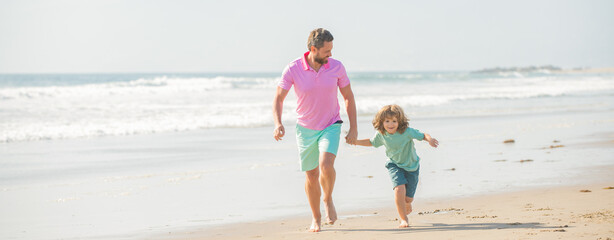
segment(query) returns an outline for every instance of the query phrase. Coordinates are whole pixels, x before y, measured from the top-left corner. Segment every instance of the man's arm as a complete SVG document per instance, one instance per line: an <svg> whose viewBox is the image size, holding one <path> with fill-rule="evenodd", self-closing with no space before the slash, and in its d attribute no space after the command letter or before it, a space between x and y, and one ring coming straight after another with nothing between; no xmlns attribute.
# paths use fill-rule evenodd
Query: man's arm
<svg viewBox="0 0 614 240"><path fill-rule="evenodd" d="M349 83L348 85L339 89L345 101L345 105L347 110L348 117L350 122L350 128L348 133L345 138L347 143L352 145L356 145L357 133L357 121L356 106L354 96Z"/></svg>
<svg viewBox="0 0 614 240"><path fill-rule="evenodd" d="M287 95L289 91L282 88L278 86L277 89L274 100L273 105L273 114L275 126L274 133L274 139L277 141L282 140L282 138L285 134L285 130L283 125L282 122L283 102Z"/></svg>

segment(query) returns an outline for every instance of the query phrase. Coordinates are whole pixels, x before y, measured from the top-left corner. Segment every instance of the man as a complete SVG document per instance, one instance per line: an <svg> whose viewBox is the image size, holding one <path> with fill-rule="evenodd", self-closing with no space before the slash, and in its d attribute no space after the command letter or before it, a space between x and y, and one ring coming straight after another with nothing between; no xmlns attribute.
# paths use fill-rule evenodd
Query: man
<svg viewBox="0 0 614 240"><path fill-rule="evenodd" d="M332 194L336 176L334 164L339 144L340 132L342 122L339 113L340 109L337 97L337 88L341 93L344 99L350 124L349 132L345 138L347 143L355 145L357 134L356 109L353 93L350 86L350 82L344 67L341 62L331 58L333 45L333 37L330 32L319 27L311 32L308 39L308 51L301 57L288 64L282 74L282 78L278 86L273 105L275 128L273 133L275 140L280 141L285 134L285 129L282 123L283 102L291 87L294 86L298 101L297 111L298 115L296 130L297 142L301 164L301 170L306 173L305 189L311 209L313 218L309 231L318 233L321 229L320 198L323 192L323 199L328 224L334 224L338 217L333 203Z"/></svg>

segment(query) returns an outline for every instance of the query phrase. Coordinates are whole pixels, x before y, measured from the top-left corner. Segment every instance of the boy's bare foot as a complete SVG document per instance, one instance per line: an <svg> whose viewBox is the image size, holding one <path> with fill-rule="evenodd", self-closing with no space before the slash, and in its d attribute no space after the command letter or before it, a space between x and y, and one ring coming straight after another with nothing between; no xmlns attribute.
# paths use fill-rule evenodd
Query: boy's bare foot
<svg viewBox="0 0 614 240"><path fill-rule="evenodd" d="M326 219L328 224L332 225L336 222L337 218L337 215L336 210L332 201L332 200L329 201L324 203L325 205Z"/></svg>
<svg viewBox="0 0 614 240"><path fill-rule="evenodd" d="M320 232L321 230L320 221L318 220L313 219L312 224L309 230L307 231L312 232Z"/></svg>
<svg viewBox="0 0 614 240"><path fill-rule="evenodd" d="M405 228L409 227L409 225L407 221L405 220L401 220L401 222L399 226L399 228Z"/></svg>

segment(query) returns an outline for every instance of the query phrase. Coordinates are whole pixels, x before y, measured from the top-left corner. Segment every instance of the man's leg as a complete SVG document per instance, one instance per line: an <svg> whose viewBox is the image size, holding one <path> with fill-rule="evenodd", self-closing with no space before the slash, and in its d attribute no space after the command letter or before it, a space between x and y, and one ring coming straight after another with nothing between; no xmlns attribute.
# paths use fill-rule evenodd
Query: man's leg
<svg viewBox="0 0 614 240"><path fill-rule="evenodd" d="M306 171L305 192L306 192L311 209L313 218L311 226L309 230L311 232L319 232L321 228L320 200L321 192L320 185L318 181L319 177L319 169L316 167L314 170Z"/></svg>
<svg viewBox="0 0 614 240"><path fill-rule="evenodd" d="M319 180L320 171L318 167L319 161L319 148L318 140L321 133L318 131L305 128L297 124L296 129L297 144L301 161L301 170L305 172L306 176L305 183L305 190L312 213L313 218L311 227L310 227L309 231L314 232L319 232L321 228L321 223L320 202L321 192Z"/></svg>
<svg viewBox="0 0 614 240"><path fill-rule="evenodd" d="M325 210L327 217L327 223L334 224L337 219L337 215L335 207L333 202L332 195L333 190L336 178L336 172L334 168L334 163L336 156L335 154L327 152L323 152L320 156L320 169L321 173L319 177L319 181L322 188L324 194L323 199L325 206Z"/></svg>

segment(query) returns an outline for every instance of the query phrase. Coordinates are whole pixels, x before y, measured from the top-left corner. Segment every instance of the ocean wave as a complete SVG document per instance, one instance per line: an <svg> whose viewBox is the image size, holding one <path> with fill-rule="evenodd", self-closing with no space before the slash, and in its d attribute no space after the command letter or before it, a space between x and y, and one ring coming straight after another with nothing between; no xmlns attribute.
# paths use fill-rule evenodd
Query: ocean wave
<svg viewBox="0 0 614 240"><path fill-rule="evenodd" d="M456 102L464 101L479 100L515 99L521 99L545 97L550 97L559 96L561 95L549 95L545 94L529 95L521 95L523 96L512 94L513 95L491 94L477 94L475 95L450 95L446 96L436 95L425 95L405 96L380 98L376 97L366 97L358 99L356 104L358 114L363 115L368 115L373 114L379 110L383 106L391 104L397 104L404 108L411 108L418 107L422 108L442 106Z"/></svg>
<svg viewBox="0 0 614 240"><path fill-rule="evenodd" d="M215 90L250 89L259 89L274 88L280 78L259 78L237 77L224 77L202 78L198 77L192 78L175 78L163 76L164 77L146 78L140 78L135 80L124 82L114 82L99 84L92 84L67 86L26 87L0 88L0 99L6 100L15 99L24 99L43 98L88 96L123 95L146 94L154 93L162 95L166 93L177 92L205 92Z"/></svg>
<svg viewBox="0 0 614 240"><path fill-rule="evenodd" d="M170 87L174 89L191 89L204 90L227 89L258 89L274 87L279 80L279 78L264 78L242 77L229 77L221 76L210 78L203 78L199 77L189 78L177 78L162 76L164 77L157 77L152 79L142 78L125 83L112 83L105 86L110 88L117 87Z"/></svg>
<svg viewBox="0 0 614 240"><path fill-rule="evenodd" d="M489 78L476 81L458 81L453 84L445 83L433 83L426 85L394 85L387 88L357 87L357 91L365 94L357 98L358 113L363 115L375 113L383 105L396 104L406 107L432 107L467 101L475 101L486 102L494 100L517 100L537 98L553 98L565 96L571 96L612 92L614 88L614 79L606 79L599 77L594 77L575 79L562 79L554 77L512 78Z"/></svg>
<svg viewBox="0 0 614 240"><path fill-rule="evenodd" d="M222 103L207 105L193 106L147 105L107 105L87 108L81 107L66 109L53 109L49 111L43 110L44 107L38 108L36 113L22 114L21 119L14 118L10 121L0 121L0 143L28 141L87 138L93 138L107 136L122 136L168 132L179 132L211 128L243 128L264 126L272 124L270 103L249 103ZM285 121L296 116L291 113L293 105L289 104L285 109ZM8 115L0 113L2 117Z"/></svg>
<svg viewBox="0 0 614 240"><path fill-rule="evenodd" d="M263 126L271 121L267 113L267 119L260 121L242 122L222 121L200 121L196 119L186 121L182 120L153 121L119 122L110 122L98 124L94 124L83 122L74 122L69 125L53 125L41 126L35 125L9 129L4 129L2 134L0 134L0 143L4 143L28 141L53 140L103 137L108 136L123 136L169 132L179 132L210 128L235 127L242 128ZM198 124L185 124L188 122Z"/></svg>
<svg viewBox="0 0 614 240"><path fill-rule="evenodd" d="M63 139L88 138L186 131L209 128L245 128L272 125L271 108L275 86L279 79L274 77L163 77L139 78L129 81L63 86L16 87L0 88L0 143ZM383 106L389 104L398 104L405 108L418 110L423 114L444 113L451 116L468 112L479 114L485 111L482 107L492 107L493 100L506 100L505 104L521 108L532 99L550 98L549 103L557 107L565 105L558 100L567 97L586 96L591 97L610 96L614 90L614 78L595 75L566 77L554 76L525 77L521 78L484 76L466 79L467 74L430 74L445 81L397 81L392 79L377 81L352 81L359 115L372 115ZM284 104L284 121L295 121L296 97L292 90ZM426 75L404 76L396 73L396 77L423 79ZM446 79L455 76L463 79ZM454 110L461 107L463 112ZM342 109L345 103L340 102Z"/></svg>

